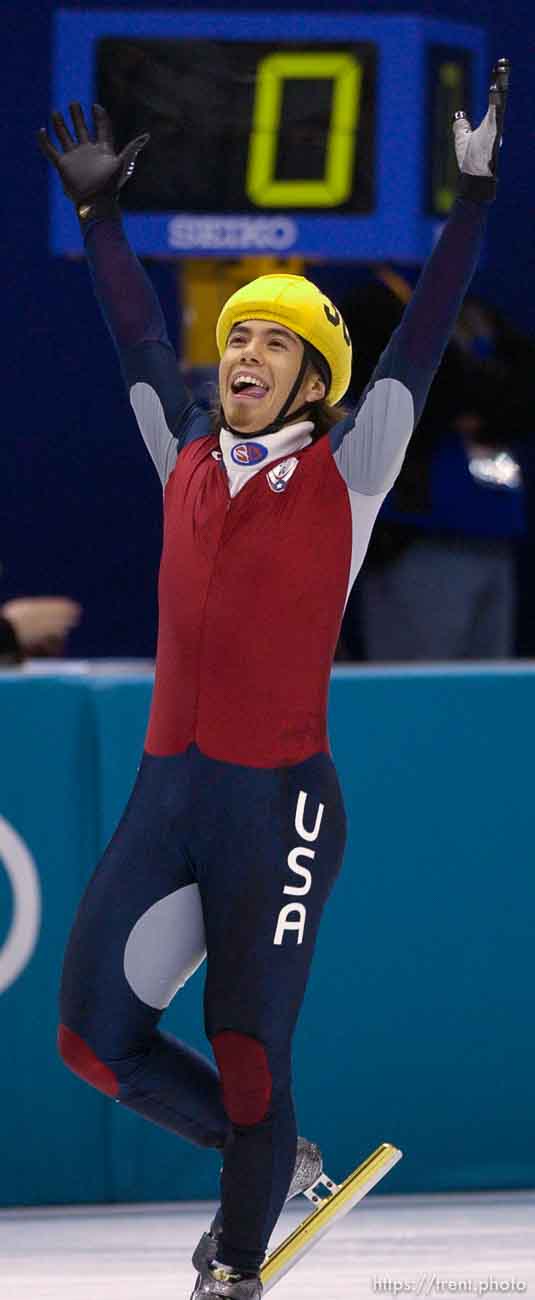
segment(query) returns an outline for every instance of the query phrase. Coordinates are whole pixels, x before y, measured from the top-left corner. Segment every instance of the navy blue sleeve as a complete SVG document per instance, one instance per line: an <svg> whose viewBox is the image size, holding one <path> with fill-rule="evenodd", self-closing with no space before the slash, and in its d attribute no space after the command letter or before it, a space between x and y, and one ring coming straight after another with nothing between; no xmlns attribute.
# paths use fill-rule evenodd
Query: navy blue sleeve
<svg viewBox="0 0 535 1300"><path fill-rule="evenodd" d="M120 219L105 218L90 225L85 236L85 248L96 296L118 352L123 374L142 435L164 485L174 466L178 449L187 442L208 432L209 418L206 412L194 402L181 377L175 353L169 339L160 303L149 278L127 240Z"/></svg>
<svg viewBox="0 0 535 1300"><path fill-rule="evenodd" d="M423 268L413 295L404 312L401 322L391 337L355 410L330 431L331 445L340 471L351 489L369 495L384 494L391 488L400 470L410 437L422 413L431 384L453 330L457 316L479 260L489 204L460 196L455 202L436 246Z"/></svg>

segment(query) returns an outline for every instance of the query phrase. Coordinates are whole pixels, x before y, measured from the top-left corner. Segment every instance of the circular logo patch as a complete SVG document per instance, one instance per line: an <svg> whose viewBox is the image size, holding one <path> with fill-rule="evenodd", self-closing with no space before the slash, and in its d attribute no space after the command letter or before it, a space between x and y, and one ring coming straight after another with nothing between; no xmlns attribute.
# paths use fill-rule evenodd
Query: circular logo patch
<svg viewBox="0 0 535 1300"><path fill-rule="evenodd" d="M249 466L257 464L265 458L268 454L268 449L264 445L254 442L248 442L233 446L231 453L231 458L235 464Z"/></svg>

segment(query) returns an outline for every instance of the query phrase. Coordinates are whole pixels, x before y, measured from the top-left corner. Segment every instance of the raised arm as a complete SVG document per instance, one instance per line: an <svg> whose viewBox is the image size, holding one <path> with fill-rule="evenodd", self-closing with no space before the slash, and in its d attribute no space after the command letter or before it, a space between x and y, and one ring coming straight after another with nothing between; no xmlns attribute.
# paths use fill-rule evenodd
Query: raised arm
<svg viewBox="0 0 535 1300"><path fill-rule="evenodd" d="M509 63L502 59L494 70L495 79L489 90L489 109L479 128L472 132L465 113L456 114L453 125L457 158L461 168L460 191L440 238L423 269L416 288L399 325L391 337L354 412L333 428L330 435L337 465L351 490L370 496L384 496L394 484L401 467L409 440L421 415L432 383L479 259L489 205L495 197L497 163L509 77Z"/></svg>
<svg viewBox="0 0 535 1300"><path fill-rule="evenodd" d="M123 230L117 196L120 189L132 173L137 155L148 141L148 135L138 137L116 156L108 114L98 104L93 107L96 140L91 141L80 104L72 104L70 110L76 139L67 127L61 114L53 113L54 127L63 152L53 146L44 128L39 134L39 142L44 153L57 168L66 193L76 204L95 292L120 357L121 367L140 429L164 486L174 466L178 449L191 437L207 431L207 414L194 403L181 377L158 299L151 282L129 245Z"/></svg>
<svg viewBox="0 0 535 1300"><path fill-rule="evenodd" d="M150 280L126 239L119 212L106 216L101 207L101 214L90 215L82 221L86 253L96 296L118 351L123 375L141 432L164 486L175 464L178 449L201 424L204 433L207 415L194 403L181 377L175 353L169 339L160 303Z"/></svg>

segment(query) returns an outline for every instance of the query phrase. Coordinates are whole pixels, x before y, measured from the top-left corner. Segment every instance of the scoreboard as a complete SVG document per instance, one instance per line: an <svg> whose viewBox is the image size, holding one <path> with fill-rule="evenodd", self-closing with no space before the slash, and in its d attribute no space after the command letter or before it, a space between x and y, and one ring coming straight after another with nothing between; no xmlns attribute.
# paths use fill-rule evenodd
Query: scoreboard
<svg viewBox="0 0 535 1300"><path fill-rule="evenodd" d="M458 175L451 135L451 113L464 107L473 123L484 115L489 67L483 32L475 27L413 15L307 14L296 11L263 12L105 10L59 11L55 18L52 106L64 111L71 100L80 99L87 111L95 99L110 112L118 148L146 129L152 135L121 198L127 231L140 255L160 257L269 255L352 262L376 260L421 261L427 256L454 199ZM81 246L76 218L52 173L50 244L55 254L76 254Z"/></svg>

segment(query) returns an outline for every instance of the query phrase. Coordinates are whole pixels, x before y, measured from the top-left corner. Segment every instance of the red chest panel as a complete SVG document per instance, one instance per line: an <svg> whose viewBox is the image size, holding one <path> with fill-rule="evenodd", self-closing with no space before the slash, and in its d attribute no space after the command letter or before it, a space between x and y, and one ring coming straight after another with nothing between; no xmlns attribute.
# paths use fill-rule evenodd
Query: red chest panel
<svg viewBox="0 0 535 1300"><path fill-rule="evenodd" d="M148 752L161 755L182 752L192 741L210 757L260 767L287 765L328 748L326 721L328 682L347 589L351 555L351 516L347 490L332 459L328 437L295 454L299 463L281 491L272 490L266 469L260 468L231 500L224 465L210 454L219 446L214 436L191 442L179 456L165 492L164 538L159 580L159 628L155 687L146 744Z"/></svg>

